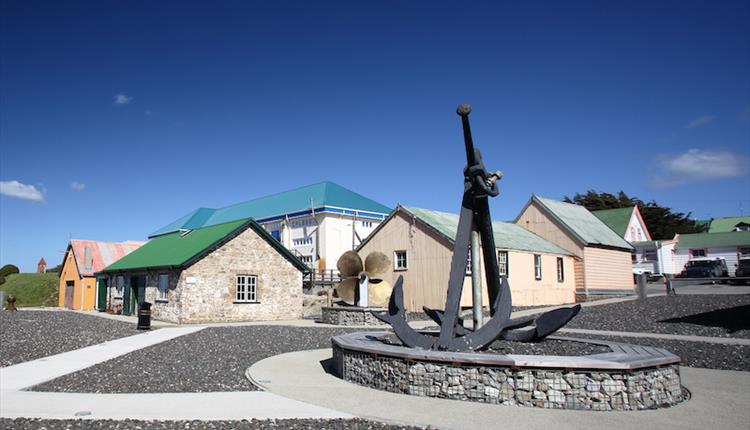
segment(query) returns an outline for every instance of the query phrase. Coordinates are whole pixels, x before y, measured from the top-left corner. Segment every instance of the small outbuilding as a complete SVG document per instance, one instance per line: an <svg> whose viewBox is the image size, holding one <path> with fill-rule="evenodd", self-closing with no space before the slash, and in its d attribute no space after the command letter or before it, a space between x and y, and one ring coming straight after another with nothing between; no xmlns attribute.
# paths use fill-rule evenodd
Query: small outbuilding
<svg viewBox="0 0 750 430"><path fill-rule="evenodd" d="M364 258L374 251L379 251L391 257L393 265L383 278L393 282L401 274L404 278L404 304L408 311L421 311L422 306L441 309L445 307L451 261L459 217L455 214L399 205L389 216L356 250ZM574 258L571 253L513 223L494 221L493 226L496 253L501 276L507 276L511 290L513 304L518 306L563 304L575 302ZM467 266L461 303L461 307L470 307L472 303L471 268ZM484 308L489 306L484 278L484 265L482 261L483 302Z"/></svg>
<svg viewBox="0 0 750 430"><path fill-rule="evenodd" d="M58 296L58 306L78 310L90 310L95 309L104 310L106 290L102 281L97 286L97 279L94 274L108 265L113 263L143 245L143 242L127 241L120 243L72 239L68 245L60 273Z"/></svg>
<svg viewBox="0 0 750 430"><path fill-rule="evenodd" d="M515 220L517 224L566 250L576 257L575 266L576 293L583 297L594 294L609 294L634 293L634 288L631 253L633 249L629 243L583 206L541 197L534 195L529 201Z"/></svg>
<svg viewBox="0 0 750 430"><path fill-rule="evenodd" d="M293 319L302 317L302 275L309 269L253 219L243 219L199 228L176 231L155 237L141 248L103 270L100 274L106 277L109 285L108 308L126 315L134 314L143 302L152 303L151 314L154 319L177 323L230 322Z"/></svg>

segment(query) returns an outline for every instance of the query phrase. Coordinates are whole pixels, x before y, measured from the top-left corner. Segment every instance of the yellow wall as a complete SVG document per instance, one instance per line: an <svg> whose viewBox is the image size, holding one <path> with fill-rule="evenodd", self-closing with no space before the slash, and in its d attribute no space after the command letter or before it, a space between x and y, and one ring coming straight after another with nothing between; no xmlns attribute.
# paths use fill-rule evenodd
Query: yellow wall
<svg viewBox="0 0 750 430"><path fill-rule="evenodd" d="M69 249L66 256L61 272L59 284L58 307L65 307L65 299L66 285L68 281L74 281L74 289L72 309L77 309L90 310L94 309L96 293L96 279L93 277L85 277L82 279L78 271L72 249Z"/></svg>
<svg viewBox="0 0 750 430"><path fill-rule="evenodd" d="M453 246L446 240L401 213L397 213L373 235L369 237L367 243L358 251L363 260L370 252L380 251L393 260L395 250L407 250L408 270L394 272L392 260L390 269L382 278L394 284L399 275L404 275L404 305L410 311L420 311L423 305L432 308L443 309L445 305ZM542 254L542 280L538 281L534 279L533 253L517 251L509 251L509 281L513 302L517 306L572 303L575 301L575 274L573 257L564 256L565 273L564 282L558 284L556 276L556 254ZM468 307L472 306L471 276L465 276L462 294L461 306ZM488 308L490 304L487 296L483 270L482 273L483 306Z"/></svg>
<svg viewBox="0 0 750 430"><path fill-rule="evenodd" d="M574 258L570 256L540 253L542 260L542 280L536 280L534 266L534 252L508 250L509 272L508 281L511 291L513 306L559 305L559 304L575 303L575 281ZM467 307L472 305L472 285L471 276L466 276L462 296L461 305ZM563 282L557 282L557 257L563 258ZM486 283L483 269L482 275L483 307L489 307L489 301L486 291ZM482 261L482 270L484 266Z"/></svg>

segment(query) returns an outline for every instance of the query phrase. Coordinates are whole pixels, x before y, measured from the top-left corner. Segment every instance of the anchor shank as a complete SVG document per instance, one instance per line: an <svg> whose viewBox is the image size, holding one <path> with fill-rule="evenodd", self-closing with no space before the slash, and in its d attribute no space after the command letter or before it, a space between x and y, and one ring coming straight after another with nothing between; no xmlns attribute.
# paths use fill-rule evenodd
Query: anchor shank
<svg viewBox="0 0 750 430"><path fill-rule="evenodd" d="M474 203L474 220L481 237L481 244L483 253L486 282L490 307L491 317L496 313L495 305L497 296L501 294L499 269L497 263L496 250L487 196L476 197Z"/></svg>
<svg viewBox="0 0 750 430"><path fill-rule="evenodd" d="M444 312L444 318L437 344L439 349L447 349L455 337L455 329L454 325L458 316L462 291L466 270L467 259L473 223L473 213L474 197L469 185L464 193L452 258L446 302Z"/></svg>

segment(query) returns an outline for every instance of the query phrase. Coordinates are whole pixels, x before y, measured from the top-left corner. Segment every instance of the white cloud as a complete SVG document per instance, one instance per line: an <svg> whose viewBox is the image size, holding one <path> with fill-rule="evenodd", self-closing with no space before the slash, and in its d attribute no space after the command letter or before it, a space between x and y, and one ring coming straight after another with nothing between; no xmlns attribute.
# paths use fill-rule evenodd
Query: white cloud
<svg viewBox="0 0 750 430"><path fill-rule="evenodd" d="M696 118L692 121L685 127L689 128L693 128L708 124L712 122L716 119L716 117L712 115L705 115Z"/></svg>
<svg viewBox="0 0 750 430"><path fill-rule="evenodd" d="M664 155L660 157L658 162L660 173L653 179L653 184L658 187L669 187L687 183L735 177L741 177L750 174L750 157L724 150L712 150L690 149L685 153L674 156Z"/></svg>
<svg viewBox="0 0 750 430"><path fill-rule="evenodd" d="M125 105L130 103L133 99L134 98L123 93L119 93L114 96L113 95L115 105Z"/></svg>
<svg viewBox="0 0 750 430"><path fill-rule="evenodd" d="M85 189L86 185L83 183L77 181L73 181L70 185L71 189L75 190L76 191L81 191Z"/></svg>
<svg viewBox="0 0 750 430"><path fill-rule="evenodd" d="M40 202L44 200L44 192L39 190L35 186L24 184L14 180L10 181L0 181L0 194L16 198Z"/></svg>

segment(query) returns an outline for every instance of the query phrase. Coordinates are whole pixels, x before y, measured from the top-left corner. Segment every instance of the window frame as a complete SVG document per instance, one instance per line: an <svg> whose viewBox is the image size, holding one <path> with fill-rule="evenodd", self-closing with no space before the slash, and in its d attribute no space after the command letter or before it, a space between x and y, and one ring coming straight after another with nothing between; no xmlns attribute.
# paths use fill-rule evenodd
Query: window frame
<svg viewBox="0 0 750 430"><path fill-rule="evenodd" d="M393 254L394 258L394 271L404 271L408 270L408 254L407 250L394 250ZM399 253L403 253L403 267L399 261Z"/></svg>
<svg viewBox="0 0 750 430"><path fill-rule="evenodd" d="M558 257L556 258L557 278L557 282L559 283L563 283L564 281L565 274L564 273L564 261L563 257Z"/></svg>
<svg viewBox="0 0 750 430"><path fill-rule="evenodd" d="M542 280L542 256L539 254L534 254L534 268L535 280L539 281Z"/></svg>
<svg viewBox="0 0 750 430"><path fill-rule="evenodd" d="M258 278L259 276L247 273L239 273L234 275L235 289L235 295L233 303L236 304L256 304L260 303L259 297ZM240 278L244 278L244 282L240 283ZM243 297L244 298L240 299L241 292ZM250 280L252 280L252 290L251 285ZM240 286L244 287L241 291ZM251 292L253 297L251 300Z"/></svg>
<svg viewBox="0 0 750 430"><path fill-rule="evenodd" d="M738 258L750 257L750 247L742 246L741 246L737 248ZM743 250L746 250L745 254L744 252L743 254Z"/></svg>
<svg viewBox="0 0 750 430"><path fill-rule="evenodd" d="M157 290L157 294L156 303L164 303L168 302L169 278L169 273L159 273L158 276ZM166 285L162 289L162 279L166 279Z"/></svg>
<svg viewBox="0 0 750 430"><path fill-rule="evenodd" d="M114 291L113 298L120 298L120 300L123 296L125 285L125 276L121 275L117 275L115 278L115 286Z"/></svg>
<svg viewBox="0 0 750 430"><path fill-rule="evenodd" d="M708 256L707 249L703 248L699 249L690 249L689 251L691 260L693 258L703 258ZM700 251L704 254L702 255L695 255L695 251Z"/></svg>
<svg viewBox="0 0 750 430"><path fill-rule="evenodd" d="M500 277L509 277L509 252L506 250L496 250L496 255L498 266L498 273ZM502 252L505 257L505 261L501 264L500 257ZM502 269L501 271L501 266L505 268L504 273Z"/></svg>

